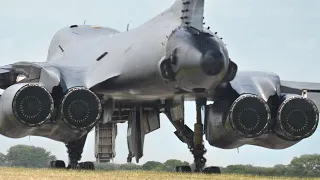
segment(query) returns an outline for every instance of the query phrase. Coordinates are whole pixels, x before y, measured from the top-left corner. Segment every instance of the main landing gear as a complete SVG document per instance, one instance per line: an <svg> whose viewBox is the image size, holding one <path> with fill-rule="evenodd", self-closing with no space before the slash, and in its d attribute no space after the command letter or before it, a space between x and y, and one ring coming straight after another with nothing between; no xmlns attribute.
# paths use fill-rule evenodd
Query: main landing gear
<svg viewBox="0 0 320 180"><path fill-rule="evenodd" d="M190 151L194 157L194 172L196 172L220 174L221 172L219 167L205 167L206 162L206 158L203 157L206 152L206 150L203 143L203 139L204 131L203 127L201 111L201 107L206 105L206 98L196 98L196 122L194 125L194 133L190 128L184 124L184 102L182 98L179 106L172 107L168 104L174 104L171 102L167 102L167 107L164 112L168 118L177 130L175 133L178 138L183 142L187 144ZM189 166L179 166L174 170L177 172L192 172L191 167Z"/></svg>
<svg viewBox="0 0 320 180"><path fill-rule="evenodd" d="M95 168L93 162L83 162L79 163L83 150L87 135L86 135L81 138L77 140L66 144L68 154L69 158L69 162L67 167L66 168L65 162L61 160L51 161L50 164L50 168L57 169L66 169L64 168L71 169L90 170L94 170Z"/></svg>

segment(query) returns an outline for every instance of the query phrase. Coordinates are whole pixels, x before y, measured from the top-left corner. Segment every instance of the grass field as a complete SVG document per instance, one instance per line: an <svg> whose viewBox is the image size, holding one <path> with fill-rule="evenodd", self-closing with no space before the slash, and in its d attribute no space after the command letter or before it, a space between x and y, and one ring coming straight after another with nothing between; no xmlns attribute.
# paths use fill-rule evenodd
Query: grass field
<svg viewBox="0 0 320 180"><path fill-rule="evenodd" d="M107 172L99 171L77 171L59 170L37 169L10 168L9 168L0 168L0 180L63 180L110 180L119 179L140 180L144 180L148 179L153 180L178 180L192 179L229 180L265 180L269 179L280 180L291 180L312 179L310 178L290 178L268 177L241 176L235 175L213 175L191 174L163 173L153 172L147 172L139 171L141 172L123 171L111 171ZM320 178L317 179L320 180Z"/></svg>

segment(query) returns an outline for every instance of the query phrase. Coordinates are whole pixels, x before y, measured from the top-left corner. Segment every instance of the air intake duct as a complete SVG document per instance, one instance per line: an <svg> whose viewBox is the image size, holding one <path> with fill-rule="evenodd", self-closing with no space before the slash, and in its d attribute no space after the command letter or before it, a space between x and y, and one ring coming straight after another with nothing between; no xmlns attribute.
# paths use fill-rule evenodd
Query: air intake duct
<svg viewBox="0 0 320 180"><path fill-rule="evenodd" d="M277 128L276 132L281 135L288 139L293 140L301 140L305 138L310 137L315 131L318 125L319 117L319 112L317 107L315 103L311 100L300 95L282 94L281 97L282 102L278 109L277 116Z"/></svg>
<svg viewBox="0 0 320 180"><path fill-rule="evenodd" d="M100 118L102 110L102 106L100 101L98 97L91 91L85 88L81 87L75 87L69 89L62 99L62 102L60 108L60 112L62 121L66 124L72 129L77 130L87 130L93 127Z"/></svg>
<svg viewBox="0 0 320 180"><path fill-rule="evenodd" d="M266 132L269 124L271 116L269 107L263 99L256 95L250 94L243 94L238 97L233 103L230 108L229 113L228 119L231 126L236 133L242 137L248 138L252 138L257 137Z"/></svg>

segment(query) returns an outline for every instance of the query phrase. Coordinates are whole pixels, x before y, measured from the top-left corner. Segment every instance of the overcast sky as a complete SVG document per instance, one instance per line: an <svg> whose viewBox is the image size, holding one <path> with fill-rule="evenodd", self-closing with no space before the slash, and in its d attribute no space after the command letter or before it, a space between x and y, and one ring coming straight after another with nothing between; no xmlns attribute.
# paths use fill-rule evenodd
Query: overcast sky
<svg viewBox="0 0 320 180"><path fill-rule="evenodd" d="M232 60L238 64L240 70L257 70L272 71L279 74L281 79L290 80L320 82L319 71L320 64L318 59L320 50L320 14L317 9L320 5L320 1L316 0L303 1L299 0L207 0L205 7L205 19L206 25L210 26L212 31L217 31L227 45ZM172 4L174 0L151 1L147 0L56 0L0 0L0 20L1 24L0 33L0 65L21 61L45 61L50 41L54 33L61 28L75 24L83 24L86 19L86 24L106 26L124 31L128 22L131 28L138 26L167 8ZM282 150L273 150L252 146L243 146L238 150L223 150L207 146L208 151L206 155L209 164L223 166L231 164L249 164L265 166L271 166L282 163L287 165L293 157L308 153L318 153L320 149L320 134L318 130L313 136L288 149ZM161 114L161 129L147 135L145 141L144 157L141 159L141 163L151 160L163 161L173 158L192 162L192 156L186 146L178 140L173 133L174 129L167 119ZM65 147L62 143L39 137L28 137L20 139L10 139L0 135L0 152L5 153L9 147L18 144L41 146L49 150L60 159L67 160L67 155ZM126 162L127 153L126 132L127 124L120 124L118 128L118 134L116 144L117 155L114 160L117 164ZM94 160L94 134L90 132L84 151L83 160ZM192 128L195 120L195 107L193 103L186 103L186 122Z"/></svg>

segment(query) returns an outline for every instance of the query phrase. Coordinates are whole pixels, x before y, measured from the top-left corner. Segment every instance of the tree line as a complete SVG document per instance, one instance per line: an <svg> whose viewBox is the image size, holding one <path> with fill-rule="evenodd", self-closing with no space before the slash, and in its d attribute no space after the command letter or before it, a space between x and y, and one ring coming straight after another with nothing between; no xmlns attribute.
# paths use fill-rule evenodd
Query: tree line
<svg viewBox="0 0 320 180"><path fill-rule="evenodd" d="M226 167L220 167L222 172L222 173L233 174L245 174L267 176L279 176L312 177L320 177L320 154L306 154L299 157L294 157L291 162L287 165L278 164L273 167L260 167L249 165L230 165ZM58 159L52 153L43 148L33 146L21 145L11 146L7 152L7 154L0 153L0 166L16 167L39 168L48 168L50 161ZM131 170L160 171L173 172L176 166L190 165L193 170L194 168L194 164L174 159L170 159L163 163L155 161L149 161L141 165L139 165L132 163L123 164L105 163L95 163L96 169L103 170Z"/></svg>

